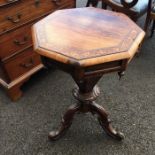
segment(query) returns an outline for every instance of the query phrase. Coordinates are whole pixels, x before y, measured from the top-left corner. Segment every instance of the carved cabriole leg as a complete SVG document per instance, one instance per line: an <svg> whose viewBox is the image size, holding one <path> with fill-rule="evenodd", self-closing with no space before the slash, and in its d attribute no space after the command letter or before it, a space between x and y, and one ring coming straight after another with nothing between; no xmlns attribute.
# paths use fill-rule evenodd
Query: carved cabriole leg
<svg viewBox="0 0 155 155"><path fill-rule="evenodd" d="M51 131L49 134L49 139L54 140L56 140L61 137L70 126L71 126L73 118L76 112L77 114L78 110L79 112L80 106L79 104L75 104L75 105L70 106L62 118L61 124L59 129L55 131Z"/></svg>
<svg viewBox="0 0 155 155"><path fill-rule="evenodd" d="M94 114L94 113L98 115L98 120L101 126L106 133L113 138L118 140L122 140L124 137L124 135L120 132L117 131L112 127L110 119L109 120L108 115L104 108L94 102L92 102L91 105L91 110L93 114Z"/></svg>
<svg viewBox="0 0 155 155"><path fill-rule="evenodd" d="M100 93L99 88L96 86L95 86L92 92L84 94L82 92L81 94L78 88L74 89L73 94L76 99L78 99L81 104L81 106L80 111L83 112L91 112L93 114L97 114L98 116L98 120L101 126L106 133L110 136L115 139L120 140L124 139L124 137L123 133L117 131L112 127L110 119L109 120L108 115L107 113L103 107L94 102Z"/></svg>
<svg viewBox="0 0 155 155"><path fill-rule="evenodd" d="M118 140L122 140L124 137L124 136L121 132L117 132L112 126L109 118L107 113L103 107L94 102L99 95L100 93L98 86L96 84L98 81L102 76L102 75L94 77L86 78L83 80L79 80L82 82L78 82L76 78L75 80L78 85L80 87L73 90L73 94L76 99L81 103L81 106L80 111L83 112L91 112L92 114L96 114L98 115L98 119L100 124L106 133L113 138Z"/></svg>
<svg viewBox="0 0 155 155"><path fill-rule="evenodd" d="M74 115L78 112L86 113L87 112L91 112L92 114L96 114L98 115L98 119L100 124L106 133L110 136L118 140L122 140L124 136L123 135L123 134L113 129L108 118L108 116L104 108L94 102L99 95L100 93L99 89L96 84L102 76L103 75L91 76L87 77L83 76L85 75L83 71L81 70L78 71L79 74L76 74L76 73L73 75L72 76L78 86L74 89L73 90L73 95L79 102L80 103L70 106L69 108L65 114L62 119L61 125L59 129L55 131L51 131L49 134L49 138L52 140L56 140L61 137L70 126L71 126Z"/></svg>

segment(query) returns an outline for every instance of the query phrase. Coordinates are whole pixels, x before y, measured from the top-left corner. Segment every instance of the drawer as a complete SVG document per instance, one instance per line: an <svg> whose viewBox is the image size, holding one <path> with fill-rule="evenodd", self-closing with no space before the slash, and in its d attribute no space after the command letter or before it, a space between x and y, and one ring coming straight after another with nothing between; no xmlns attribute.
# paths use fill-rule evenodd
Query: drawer
<svg viewBox="0 0 155 155"><path fill-rule="evenodd" d="M75 0L24 0L16 0L16 4L15 1L13 4L13 2L9 5L4 6L6 7L0 7L0 35L11 29L15 28L25 23L32 21L40 16L50 13L57 9L60 9L74 7L75 5Z"/></svg>
<svg viewBox="0 0 155 155"><path fill-rule="evenodd" d="M0 36L0 57L3 61L3 59L10 56L27 47L28 46L32 45L31 28L31 26L34 24L32 23L29 24L24 26L20 28L15 30L16 31L10 31L9 33L5 33L5 34Z"/></svg>
<svg viewBox="0 0 155 155"><path fill-rule="evenodd" d="M3 62L3 67L4 67L7 73L9 78L11 79L9 80L13 80L17 78L25 73L26 73L32 69L36 66L40 64L41 64L40 56L36 53L34 52L32 48L28 48L28 49L13 58L12 57L9 61L8 59L4 64Z"/></svg>
<svg viewBox="0 0 155 155"><path fill-rule="evenodd" d="M36 18L43 15L49 13L47 12L51 12L58 7L58 3L57 5L56 2L52 2L55 0L24 0L26 1L21 0L20 2L16 3L16 5L8 5L10 6L0 8L0 34L1 34L7 31L25 23L27 23L34 20Z"/></svg>

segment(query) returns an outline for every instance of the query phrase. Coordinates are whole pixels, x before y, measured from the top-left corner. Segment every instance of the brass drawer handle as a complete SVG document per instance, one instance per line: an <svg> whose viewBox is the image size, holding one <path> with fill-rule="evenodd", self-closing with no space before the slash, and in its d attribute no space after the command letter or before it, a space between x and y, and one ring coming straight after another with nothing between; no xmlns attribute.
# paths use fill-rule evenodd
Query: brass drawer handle
<svg viewBox="0 0 155 155"><path fill-rule="evenodd" d="M19 46L22 45L26 44L28 41L28 37L26 36L25 35L22 41L21 39L21 41L16 39L12 42L15 42L13 43Z"/></svg>
<svg viewBox="0 0 155 155"><path fill-rule="evenodd" d="M35 6L38 7L40 3L40 0L35 0Z"/></svg>
<svg viewBox="0 0 155 155"><path fill-rule="evenodd" d="M19 1L21 0L6 0L6 3L2 4L0 4L0 7L3 7L8 5L12 3L14 3Z"/></svg>
<svg viewBox="0 0 155 155"><path fill-rule="evenodd" d="M33 66L34 64L34 62L32 58L28 61L30 62L25 63L21 63L20 66L24 68L29 68Z"/></svg>
<svg viewBox="0 0 155 155"><path fill-rule="evenodd" d="M53 1L55 5L60 6L61 4L61 0L52 0L52 3Z"/></svg>
<svg viewBox="0 0 155 155"><path fill-rule="evenodd" d="M17 14L15 19L13 16L7 16L6 18L7 20L12 22L13 23L19 23L21 18L21 14Z"/></svg>

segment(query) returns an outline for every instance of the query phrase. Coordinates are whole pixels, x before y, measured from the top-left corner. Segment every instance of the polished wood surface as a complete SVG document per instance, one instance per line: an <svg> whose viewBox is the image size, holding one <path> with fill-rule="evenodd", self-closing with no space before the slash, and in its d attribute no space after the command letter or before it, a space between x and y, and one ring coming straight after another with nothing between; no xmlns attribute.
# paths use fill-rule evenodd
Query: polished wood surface
<svg viewBox="0 0 155 155"><path fill-rule="evenodd" d="M44 64L51 64L56 66L60 69L70 74L77 85L73 91L73 95L79 102L70 106L62 118L61 124L59 130L49 132L49 137L51 140L55 140L61 137L67 130L71 126L74 115L80 113L85 113L90 112L97 115L99 123L105 132L111 137L118 140L122 140L125 136L123 134L112 127L111 122L105 109L95 102L100 93L97 83L102 77L104 74L112 72L118 72L119 77L123 76L128 64L135 54L144 37L145 33L126 16L122 14L95 8L79 8L75 9L66 9L62 11L57 11L37 23L33 27L33 36L34 48L42 57Z"/></svg>
<svg viewBox="0 0 155 155"><path fill-rule="evenodd" d="M22 94L20 88L25 81L29 79L31 75L35 73L39 70L44 67L41 61L40 57L37 53L33 51L32 45L31 26L36 22L42 18L58 9L71 8L75 7L75 0L0 0L0 83L7 91L9 95L12 100L17 100Z"/></svg>
<svg viewBox="0 0 155 155"><path fill-rule="evenodd" d="M122 59L129 59L136 53L135 47L139 44L141 40L144 36L144 32L134 23L125 15L122 14L90 7L91 8L83 8L64 10L58 11L42 20L34 25L33 28L34 33L38 35L33 37L36 43L35 48L41 55L47 56L56 60L75 65L84 66L89 66L89 65ZM73 23L70 27L69 23Z"/></svg>
<svg viewBox="0 0 155 155"><path fill-rule="evenodd" d="M147 32L149 26L150 14L153 0L149 0L148 3L148 8L144 11L139 12L132 8L135 7L137 5L138 1L142 1L140 0L132 0L128 1L124 0L120 0L120 3L119 4L113 0L88 0L86 6L89 7L87 6L92 6L96 7L97 6L99 1L103 2L102 3L102 7L103 9L107 9L108 5L113 11L120 12L121 12L129 16L132 20L136 21L145 14L146 14L146 17L144 26L144 30Z"/></svg>
<svg viewBox="0 0 155 155"><path fill-rule="evenodd" d="M24 1L22 0L18 0L18 2L14 3L10 3L12 4L4 7L0 7L0 34L1 34L13 28L15 28L23 24L34 20L38 17L41 16L46 15L58 9L62 9L68 7L73 6L74 4L73 0L61 0L59 4L57 1L59 0L28 0Z"/></svg>

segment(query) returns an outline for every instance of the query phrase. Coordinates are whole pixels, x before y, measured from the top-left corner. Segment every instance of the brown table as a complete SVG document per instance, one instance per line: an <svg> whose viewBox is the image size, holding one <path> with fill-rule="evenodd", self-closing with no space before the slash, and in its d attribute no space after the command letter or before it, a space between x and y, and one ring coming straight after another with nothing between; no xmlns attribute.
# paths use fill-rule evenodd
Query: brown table
<svg viewBox="0 0 155 155"><path fill-rule="evenodd" d="M71 75L77 85L73 92L74 97L80 102L71 106L63 116L60 128L56 131L50 132L49 137L50 139L55 140L59 138L70 126L75 113L82 112L82 113L89 112L93 114L97 114L99 122L105 132L110 136L118 140L123 139L123 134L113 129L107 113L104 108L96 103L95 100L98 96L100 92L97 83L104 74L112 72L118 72L120 77L125 70L128 64L135 54L145 35L144 31L131 21L127 16L122 14L90 7L91 8L85 8L69 9L57 11L37 23L33 27L33 34L34 48L44 59L46 63L52 63Z"/></svg>

